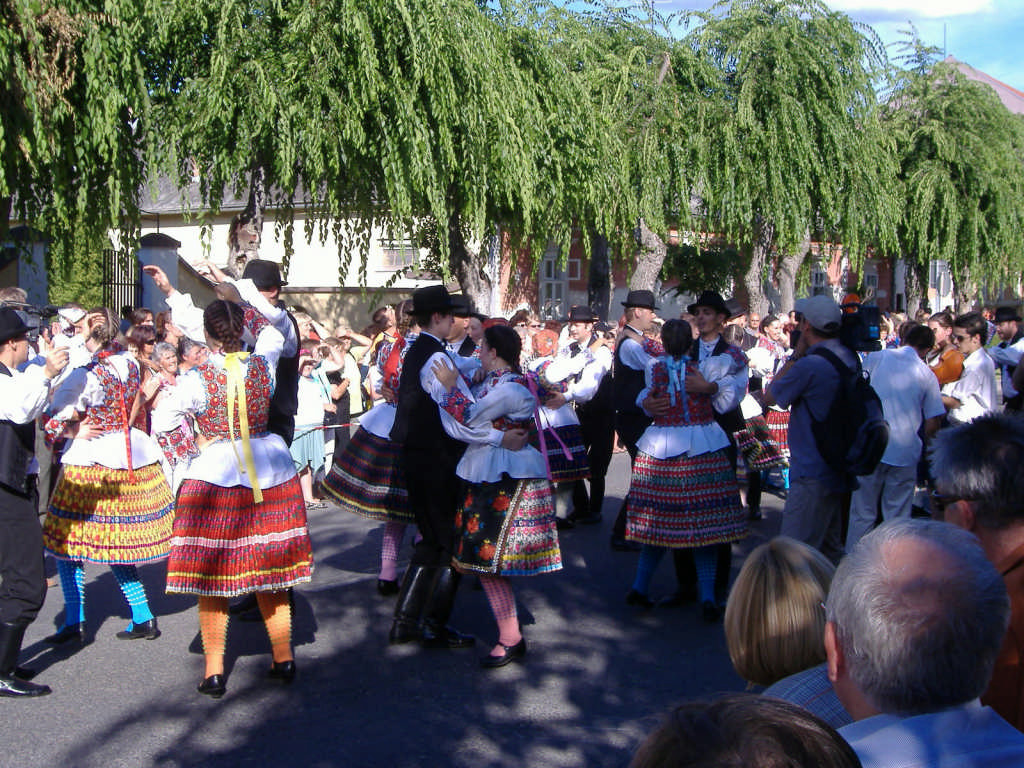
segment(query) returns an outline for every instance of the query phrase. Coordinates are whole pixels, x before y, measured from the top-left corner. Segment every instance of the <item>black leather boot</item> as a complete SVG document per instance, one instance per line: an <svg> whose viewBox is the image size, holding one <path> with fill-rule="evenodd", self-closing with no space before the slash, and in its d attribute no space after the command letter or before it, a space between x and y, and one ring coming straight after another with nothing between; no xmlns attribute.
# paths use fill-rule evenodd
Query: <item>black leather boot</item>
<svg viewBox="0 0 1024 768"><path fill-rule="evenodd" d="M39 696L51 693L51 689L47 686L26 681L15 676L16 664L27 625L23 623L0 623L0 696L10 697Z"/></svg>
<svg viewBox="0 0 1024 768"><path fill-rule="evenodd" d="M460 574L450 567L442 568L433 593L433 598L428 608L422 631L422 646L430 648L444 648L455 649L472 647L475 643L475 637L461 633L446 625L454 606L455 598L461 578Z"/></svg>
<svg viewBox="0 0 1024 768"><path fill-rule="evenodd" d="M423 635L423 615L433 593L440 569L436 567L410 565L405 572L397 600L393 623L389 635L389 643L398 644L421 640Z"/></svg>

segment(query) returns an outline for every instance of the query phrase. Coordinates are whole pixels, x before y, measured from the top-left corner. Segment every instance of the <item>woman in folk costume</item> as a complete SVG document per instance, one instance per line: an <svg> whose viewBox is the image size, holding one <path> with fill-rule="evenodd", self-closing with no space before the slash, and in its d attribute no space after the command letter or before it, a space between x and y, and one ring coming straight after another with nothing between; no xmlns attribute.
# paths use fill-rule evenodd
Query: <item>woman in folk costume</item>
<svg viewBox="0 0 1024 768"><path fill-rule="evenodd" d="M323 489L343 508L366 518L384 522L377 588L380 594L385 596L398 594L397 564L399 551L408 525L416 523L408 503L408 494L402 469L401 446L389 439L397 408L394 403L383 400L360 417L360 426L347 445L337 456L323 482ZM405 332L394 341L382 342L379 367L380 380L389 391L397 393L402 361L406 352L419 333L419 328L408 313L412 303L407 301L402 306L399 330L405 325Z"/></svg>
<svg viewBox="0 0 1024 768"><path fill-rule="evenodd" d="M499 628L498 644L480 661L484 668L500 667L526 656L526 645L518 621L514 594L507 577L531 575L560 570L562 565L547 469L541 452L529 445L518 451L507 450L481 436L479 442L471 442L457 467L457 474L468 486L455 519L456 538L454 559L457 570L480 573L480 580ZM528 429L535 420L538 404L525 377L518 370L521 342L517 333L508 326L496 325L486 328L479 353L485 377L474 389L475 400L466 397L456 385L459 372L438 362L433 371L447 391L441 408L469 428ZM475 430L483 435L487 429Z"/></svg>
<svg viewBox="0 0 1024 768"><path fill-rule="evenodd" d="M688 322L674 319L666 322L661 333L665 355L651 362L646 372L647 387L637 399L668 397L668 409L657 415L641 437L628 496L627 538L642 545L633 586L627 596L627 603L647 607L654 605L648 594L651 578L667 549L693 548L700 597L706 621L718 620L720 613L713 594L717 559L716 545L740 540L746 536L746 522L735 477L727 453L728 437L714 419L713 395L686 390L687 378L696 383L713 383L727 375L731 359L725 356L712 356L699 366L686 355L694 339Z"/></svg>
<svg viewBox="0 0 1024 768"><path fill-rule="evenodd" d="M290 683L296 674L291 642L291 609L287 588L311 580L312 554L302 493L290 453L282 438L267 431L268 406L274 386L274 371L284 343L283 336L259 314L248 313L236 303L218 299L202 313L208 343L214 352L208 361L179 379L174 395L180 411L194 414L199 434L200 455L191 462L179 492L167 578L167 592L196 594L205 659L205 675L197 690L216 699L225 693L224 664L229 598L254 592L271 642L273 663L267 675ZM257 337L253 354L242 353L242 335L247 330Z"/></svg>
<svg viewBox="0 0 1024 768"><path fill-rule="evenodd" d="M90 363L71 372L54 394L46 430L50 442L65 436L71 440L63 455L61 475L52 496L43 529L45 549L56 557L66 609L64 624L57 633L45 639L48 643L87 642L84 600L84 561L108 564L131 607L132 620L126 629L116 635L122 639L155 639L160 633L135 565L164 558L169 551L174 500L161 467L162 453L154 440L142 430L129 426L133 408L137 409L141 378L139 366L117 341L118 320L112 311L100 308L90 313L90 331L85 345L94 356Z"/></svg>
<svg viewBox="0 0 1024 768"><path fill-rule="evenodd" d="M529 371L537 375L540 387L551 395L543 399L544 404L540 407L538 424L540 447L548 462L551 480L554 485L554 500L557 526L561 529L574 527L570 517L572 510L574 488L577 481L589 479L590 469L579 420L572 405L566 398L571 385L571 378L582 370L588 359L584 354L575 358L554 356L558 350L558 335L552 330L540 330L532 338L534 356L528 364Z"/></svg>
<svg viewBox="0 0 1024 768"><path fill-rule="evenodd" d="M756 349L767 351L767 357L762 357L762 353L756 353L755 358L758 362L758 369L751 371L751 378L760 380L759 388L763 390L770 384L776 371L780 370L789 353L783 342L786 337L781 319L768 315L760 323L760 332ZM774 405L765 410L765 419L777 448L784 459L788 461L789 455L788 431L791 411ZM788 465L781 468L784 489L789 487L789 472Z"/></svg>
<svg viewBox="0 0 1024 768"><path fill-rule="evenodd" d="M179 360L175 346L167 342L157 342L151 358L155 366L154 374L142 385L143 395L150 409L151 433L162 450L164 458L163 465L164 472L173 493L177 493L191 460L199 454L191 417L175 409L173 394L178 378Z"/></svg>

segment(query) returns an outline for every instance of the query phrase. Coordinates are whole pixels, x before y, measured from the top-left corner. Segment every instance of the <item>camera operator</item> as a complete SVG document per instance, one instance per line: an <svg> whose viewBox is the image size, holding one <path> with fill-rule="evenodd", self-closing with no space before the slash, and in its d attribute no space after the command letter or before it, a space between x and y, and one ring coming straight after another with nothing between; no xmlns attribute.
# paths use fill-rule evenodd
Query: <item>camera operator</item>
<svg viewBox="0 0 1024 768"><path fill-rule="evenodd" d="M34 420L41 415L48 401L52 380L67 366L68 354L67 349L55 349L46 356L44 365L31 365L22 373L16 369L28 359L30 349L28 336L31 329L13 307L0 307L0 577L0 697L37 696L50 693L50 688L27 681L31 674L15 667L25 632L42 606L46 590L42 535L36 508L34 483L28 479L30 464L34 463Z"/></svg>

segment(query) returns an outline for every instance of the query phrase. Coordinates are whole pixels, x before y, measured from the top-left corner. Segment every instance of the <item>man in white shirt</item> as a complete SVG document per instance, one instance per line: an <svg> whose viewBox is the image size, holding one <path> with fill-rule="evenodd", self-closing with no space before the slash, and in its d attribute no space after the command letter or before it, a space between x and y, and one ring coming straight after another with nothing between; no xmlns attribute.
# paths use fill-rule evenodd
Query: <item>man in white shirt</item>
<svg viewBox="0 0 1024 768"><path fill-rule="evenodd" d="M16 666L25 632L37 615L46 595L46 580L43 559L43 539L35 502L35 487L29 476L34 469L34 420L41 415L49 401L53 379L67 366L68 353L65 347L51 351L39 365L31 365L22 373L16 369L28 360L29 349L28 335L30 328L13 308L3 306L0 310L0 697L31 697L50 693L49 687L27 682L28 674Z"/></svg>
<svg viewBox="0 0 1024 768"><path fill-rule="evenodd" d="M862 368L870 373L872 386L881 400L884 416L889 425L889 440L880 463L871 474L858 478L859 486L852 494L846 551L850 551L860 538L874 527L879 505L884 520L910 516L919 463L923 446L919 433L922 423L929 438L937 431L945 411L936 378L923 360L934 344L934 332L925 325L914 325L904 336L903 345L895 349L884 349L867 355Z"/></svg>
<svg viewBox="0 0 1024 768"><path fill-rule="evenodd" d="M864 537L836 570L827 601L825 639L828 673L837 695L855 722L838 730L868 768L1016 768L1024 764L1024 735L977 699L986 690L1006 629L1011 607L1003 581L972 534L947 523L927 520L902 519L886 523Z"/></svg>
<svg viewBox="0 0 1024 768"><path fill-rule="evenodd" d="M969 312L955 318L952 338L955 346L964 356L963 371L959 379L943 387L943 401L948 413L949 421L953 424L968 423L982 415L993 411L996 406L996 388L994 363L984 347L987 331L987 322L980 312Z"/></svg>

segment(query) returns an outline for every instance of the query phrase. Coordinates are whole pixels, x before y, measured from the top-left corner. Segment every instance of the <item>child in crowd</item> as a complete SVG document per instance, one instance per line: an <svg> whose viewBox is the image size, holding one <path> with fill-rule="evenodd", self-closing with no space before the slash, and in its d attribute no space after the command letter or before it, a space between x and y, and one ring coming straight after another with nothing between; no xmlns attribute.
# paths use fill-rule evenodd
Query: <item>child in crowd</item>
<svg viewBox="0 0 1024 768"><path fill-rule="evenodd" d="M324 467L324 444L321 429L325 413L332 404L321 385L313 376L313 372L319 362L316 349L317 343L307 339L300 345L298 400L298 408L295 418L295 437L290 449L307 509L321 508L327 505L315 497L313 491L313 476Z"/></svg>

